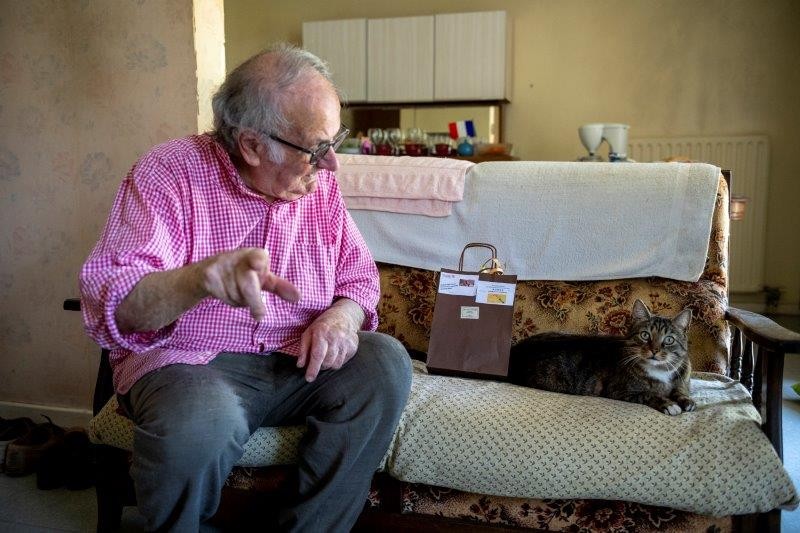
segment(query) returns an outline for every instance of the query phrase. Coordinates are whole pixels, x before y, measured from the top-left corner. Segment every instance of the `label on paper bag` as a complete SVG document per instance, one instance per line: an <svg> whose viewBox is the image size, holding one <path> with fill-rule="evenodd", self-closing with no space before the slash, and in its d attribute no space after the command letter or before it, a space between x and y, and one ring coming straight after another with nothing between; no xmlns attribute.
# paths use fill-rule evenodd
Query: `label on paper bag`
<svg viewBox="0 0 800 533"><path fill-rule="evenodd" d="M516 284L508 283L503 283L479 280L476 284L476 303L499 305L513 306Z"/></svg>
<svg viewBox="0 0 800 533"><path fill-rule="evenodd" d="M475 306L461 306L460 311L460 319L479 319L479 307Z"/></svg>
<svg viewBox="0 0 800 533"><path fill-rule="evenodd" d="M441 272L440 275L438 292L444 294L466 296L476 296L476 286L479 276L476 274L461 274L446 272Z"/></svg>

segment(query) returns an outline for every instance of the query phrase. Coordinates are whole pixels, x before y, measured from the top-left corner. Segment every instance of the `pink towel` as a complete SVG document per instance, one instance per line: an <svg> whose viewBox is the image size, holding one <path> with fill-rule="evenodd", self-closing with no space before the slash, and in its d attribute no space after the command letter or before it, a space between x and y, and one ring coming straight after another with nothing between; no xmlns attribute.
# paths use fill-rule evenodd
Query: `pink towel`
<svg viewBox="0 0 800 533"><path fill-rule="evenodd" d="M340 166L336 176L348 209L362 209L442 217L450 215L453 203L463 199L465 174L475 164L467 161L443 158L423 157L351 155L338 155Z"/></svg>

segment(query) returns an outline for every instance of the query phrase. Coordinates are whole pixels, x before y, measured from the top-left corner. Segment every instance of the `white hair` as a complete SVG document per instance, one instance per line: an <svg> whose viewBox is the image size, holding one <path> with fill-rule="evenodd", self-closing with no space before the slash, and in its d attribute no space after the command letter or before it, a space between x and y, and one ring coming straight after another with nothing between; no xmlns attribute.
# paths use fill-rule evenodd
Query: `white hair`
<svg viewBox="0 0 800 533"><path fill-rule="evenodd" d="M339 96L338 90L332 80L329 68L325 62L310 52L286 43L278 43L255 55L230 72L212 100L214 119L213 135L219 140L230 154L238 154L238 135L244 130L256 131L263 135L276 134L286 130L289 126L284 114L283 104L287 90L311 72L315 71L329 82ZM271 160L280 163L283 159L284 151L278 149L274 142L268 142L267 146Z"/></svg>

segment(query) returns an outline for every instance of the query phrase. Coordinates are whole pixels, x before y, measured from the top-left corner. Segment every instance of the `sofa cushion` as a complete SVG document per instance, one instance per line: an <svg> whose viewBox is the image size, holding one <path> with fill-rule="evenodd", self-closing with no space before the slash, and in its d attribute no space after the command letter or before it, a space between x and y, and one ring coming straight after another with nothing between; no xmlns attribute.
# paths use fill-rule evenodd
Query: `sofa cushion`
<svg viewBox="0 0 800 533"><path fill-rule="evenodd" d="M718 516L766 511L780 505L797 506L795 488L768 440L759 428L759 417L745 388L729 379L711 374L696 374L692 382L692 396L698 404L698 411L671 417L644 406L605 399L562 395L497 382L428 375L424 364L415 360L411 394L393 440L380 468L401 481L448 487L467 492L525 498L579 498L624 500ZM297 446L305 430L300 426L258 429L247 443L239 466L263 466L295 463ZM118 413L114 397L89 424L92 441L131 450L134 430L132 422Z"/></svg>
<svg viewBox="0 0 800 533"><path fill-rule="evenodd" d="M244 454L237 466L252 467L274 465L295 464L297 460L297 447L306 430L303 426L286 426L282 427L261 427L253 434L244 447ZM134 423L120 411L115 394L89 423L89 436L93 443L103 444L130 451L133 449L134 431Z"/></svg>
<svg viewBox="0 0 800 533"><path fill-rule="evenodd" d="M724 318L727 305L724 286L712 280L705 279L692 283L657 278L648 280L636 279L594 282L522 281L517 283L512 328L512 342L517 343L534 334L545 332L559 332L602 335L617 335L626 331L632 319L631 312L634 301L639 298L658 314L674 316L687 307L692 309L693 317L689 331L689 353L694 369L727 375L730 334ZM394 336L410 349L427 353L437 286L435 273L406 267L379 265L381 273L381 298L379 302L379 331Z"/></svg>
<svg viewBox="0 0 800 533"><path fill-rule="evenodd" d="M768 511L780 505L797 507L797 493L779 458L761 429L759 417L744 386L723 376L696 372L691 383L691 393L698 410L676 416L667 416L647 406L594 397L564 395L497 382L428 375L418 364L409 401L401 418L385 469L395 478L409 482L448 487L473 493L530 498L581 498L632 501L717 516Z"/></svg>

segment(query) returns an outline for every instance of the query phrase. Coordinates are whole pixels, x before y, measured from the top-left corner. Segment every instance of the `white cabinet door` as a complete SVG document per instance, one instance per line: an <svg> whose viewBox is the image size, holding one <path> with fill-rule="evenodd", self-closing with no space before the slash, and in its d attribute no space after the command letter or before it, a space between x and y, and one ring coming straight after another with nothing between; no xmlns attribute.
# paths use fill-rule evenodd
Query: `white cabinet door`
<svg viewBox="0 0 800 533"><path fill-rule="evenodd" d="M506 98L506 64L507 58L506 13L502 11L472 13L435 15L435 100L493 100Z"/></svg>
<svg viewBox="0 0 800 533"><path fill-rule="evenodd" d="M303 22L303 47L328 62L334 81L340 89L345 100L351 102L363 102L367 101L366 80L367 58L366 33L367 19L349 19L342 20L311 22Z"/></svg>
<svg viewBox="0 0 800 533"><path fill-rule="evenodd" d="M367 93L369 102L408 102L433 100L434 70L434 16L423 16L368 20L368 44Z"/></svg>

